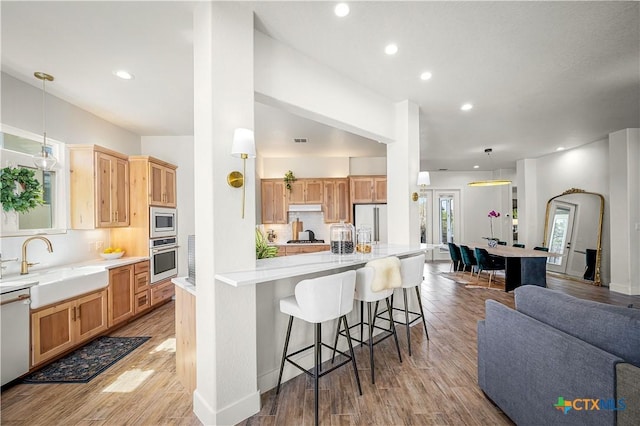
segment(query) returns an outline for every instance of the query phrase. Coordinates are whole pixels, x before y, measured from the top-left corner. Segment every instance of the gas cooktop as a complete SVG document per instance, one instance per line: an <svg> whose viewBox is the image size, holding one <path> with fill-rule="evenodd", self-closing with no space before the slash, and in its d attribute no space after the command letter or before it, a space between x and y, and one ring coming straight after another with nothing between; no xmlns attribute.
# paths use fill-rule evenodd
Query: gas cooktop
<svg viewBox="0 0 640 426"><path fill-rule="evenodd" d="M293 243L298 244L320 243L324 243L324 240L312 239L314 240L288 240L287 243L289 244Z"/></svg>

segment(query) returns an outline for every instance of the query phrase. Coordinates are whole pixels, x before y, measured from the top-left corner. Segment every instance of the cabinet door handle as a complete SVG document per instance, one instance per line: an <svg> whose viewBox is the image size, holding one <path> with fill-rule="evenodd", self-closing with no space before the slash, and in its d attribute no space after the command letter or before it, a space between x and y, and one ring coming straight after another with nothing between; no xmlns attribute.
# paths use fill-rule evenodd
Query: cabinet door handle
<svg viewBox="0 0 640 426"><path fill-rule="evenodd" d="M76 321L76 308L75 306L73 307L72 320L75 321Z"/></svg>

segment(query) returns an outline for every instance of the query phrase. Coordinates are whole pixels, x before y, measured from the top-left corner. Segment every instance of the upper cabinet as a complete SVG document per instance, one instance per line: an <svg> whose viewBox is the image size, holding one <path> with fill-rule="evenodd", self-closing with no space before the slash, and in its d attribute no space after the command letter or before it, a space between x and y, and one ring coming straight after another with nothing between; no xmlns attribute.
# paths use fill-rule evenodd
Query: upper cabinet
<svg viewBox="0 0 640 426"><path fill-rule="evenodd" d="M114 227L123 227L129 225L129 168L127 156L96 145L69 145L70 159L70 179L71 229L88 229Z"/></svg>
<svg viewBox="0 0 640 426"><path fill-rule="evenodd" d="M345 178L341 178L337 179L325 179L323 182L323 201L324 223L333 223L343 221L350 222L350 214L349 189L349 181Z"/></svg>
<svg viewBox="0 0 640 426"><path fill-rule="evenodd" d="M149 160L149 205L153 206L176 207L176 167L165 162L160 163Z"/></svg>
<svg viewBox="0 0 640 426"><path fill-rule="evenodd" d="M321 204L323 201L323 180L315 179L299 179L291 183L291 188L288 192L288 200L289 204Z"/></svg>
<svg viewBox="0 0 640 426"><path fill-rule="evenodd" d="M351 203L355 204L360 203L387 203L387 180L386 176L357 176L355 177L350 177Z"/></svg>
<svg viewBox="0 0 640 426"><path fill-rule="evenodd" d="M261 182L261 187L262 207L261 211L262 215L262 223L267 224L287 224L287 202L285 185L282 179L263 179Z"/></svg>

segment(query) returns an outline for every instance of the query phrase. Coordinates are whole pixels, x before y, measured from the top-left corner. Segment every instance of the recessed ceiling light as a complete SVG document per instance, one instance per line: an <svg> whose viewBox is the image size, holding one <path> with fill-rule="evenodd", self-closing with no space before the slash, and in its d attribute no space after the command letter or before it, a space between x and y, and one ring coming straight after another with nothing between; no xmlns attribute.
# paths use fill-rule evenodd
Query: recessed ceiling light
<svg viewBox="0 0 640 426"><path fill-rule="evenodd" d="M464 111L467 111L472 109L473 107L474 106L470 103L466 103L462 105L460 109Z"/></svg>
<svg viewBox="0 0 640 426"><path fill-rule="evenodd" d="M396 44L390 43L392 44L388 44L385 48L385 53L388 55L392 55L396 54L398 50L398 46Z"/></svg>
<svg viewBox="0 0 640 426"><path fill-rule="evenodd" d="M428 80L432 78L432 73L427 71L424 71L420 76L421 80Z"/></svg>
<svg viewBox="0 0 640 426"><path fill-rule="evenodd" d="M473 167L474 169L478 169L479 167L479 165L474 165Z"/></svg>
<svg viewBox="0 0 640 426"><path fill-rule="evenodd" d="M134 79L134 75L129 72L125 70L118 70L113 72L113 74L118 77L125 80L129 80Z"/></svg>
<svg viewBox="0 0 640 426"><path fill-rule="evenodd" d="M339 17L344 17L348 15L350 11L350 10L349 6L345 3L340 3L336 5L334 9L334 13Z"/></svg>
<svg viewBox="0 0 640 426"><path fill-rule="evenodd" d="M556 148L556 151L562 151L566 149L562 146L560 146Z"/></svg>

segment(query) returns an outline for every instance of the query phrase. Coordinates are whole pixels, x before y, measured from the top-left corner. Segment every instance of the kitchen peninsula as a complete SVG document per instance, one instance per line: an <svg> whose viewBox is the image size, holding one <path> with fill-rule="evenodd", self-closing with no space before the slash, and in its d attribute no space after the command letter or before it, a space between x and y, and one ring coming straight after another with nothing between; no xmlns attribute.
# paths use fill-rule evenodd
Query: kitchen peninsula
<svg viewBox="0 0 640 426"><path fill-rule="evenodd" d="M312 278L336 273L364 266L368 261L389 256L395 256L402 258L420 254L430 249L424 246L393 245L382 244L374 246L371 254L356 253L345 255L333 254L329 251L257 260L255 268L248 270L215 274L216 281L235 287L242 287L256 284L256 339L257 361L257 387L262 393L276 386L288 318L279 311L279 300L294 294L295 285L303 279ZM296 325L296 332L291 336L290 347L301 347L312 343L313 325L301 322ZM323 341L331 341L335 336L335 325L323 324ZM310 352L296 361L306 368L312 368L314 355ZM301 373L298 369L286 367L283 376L283 382L292 378ZM354 309L349 318L350 323L356 323L357 309ZM346 351L346 340L340 339L340 344ZM327 359L328 351L323 354L323 359ZM412 299L410 306L417 302Z"/></svg>

